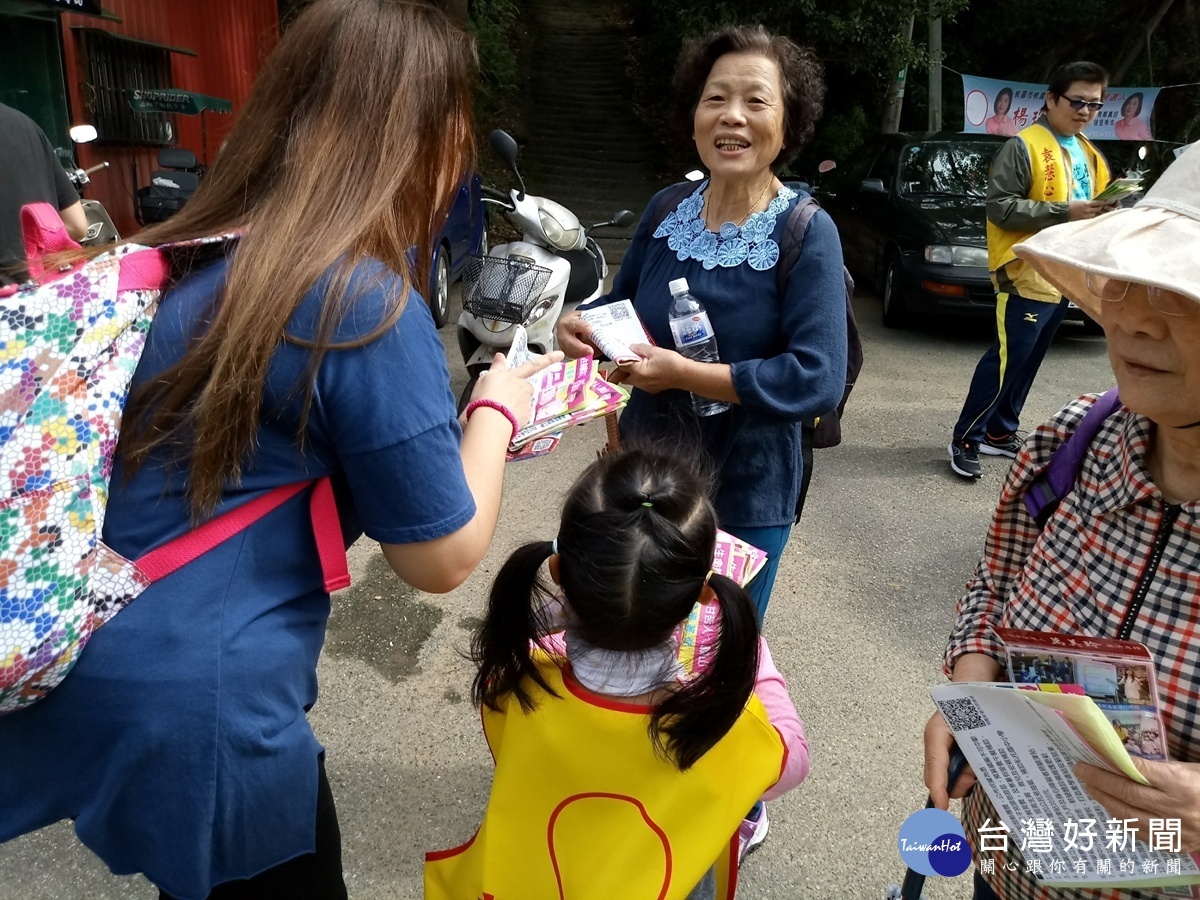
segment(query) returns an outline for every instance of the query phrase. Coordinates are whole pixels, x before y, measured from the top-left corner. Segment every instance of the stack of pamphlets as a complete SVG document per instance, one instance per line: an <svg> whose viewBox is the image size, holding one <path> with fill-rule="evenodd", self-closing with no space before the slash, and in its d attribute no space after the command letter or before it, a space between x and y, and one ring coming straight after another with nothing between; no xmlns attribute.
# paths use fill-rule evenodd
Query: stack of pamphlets
<svg viewBox="0 0 1200 900"><path fill-rule="evenodd" d="M630 348L635 344L654 344L637 315L630 300L621 300L580 312L581 317L590 326L593 343L606 357L619 365L637 362L641 357Z"/></svg>
<svg viewBox="0 0 1200 900"><path fill-rule="evenodd" d="M623 408L629 397L628 389L606 382L593 357L561 361L528 378L534 389L529 423L514 435L510 444L508 458L514 460L546 455L556 447L565 428L607 415ZM530 358L527 335L523 326L518 326L507 360L510 368L520 365Z"/></svg>
<svg viewBox="0 0 1200 900"><path fill-rule="evenodd" d="M691 677L708 667L719 636L720 610L718 603L701 604L697 603L682 627L679 636L679 659L686 677ZM757 575L767 562L767 553L723 531L718 531L712 566L713 573L724 575L744 587Z"/></svg>
<svg viewBox="0 0 1200 900"><path fill-rule="evenodd" d="M1022 688L1089 697L1103 714L1128 753L1145 759L1166 760L1165 728L1159 707L1158 692L1153 662L1145 645L1135 642L999 628L995 632L1005 644L1010 681Z"/></svg>
<svg viewBox="0 0 1200 900"><path fill-rule="evenodd" d="M1180 821L1169 819L1151 821L1149 833L1141 833L1113 817L1085 792L1071 767L1082 761L1147 784L1130 757L1166 760L1166 737L1152 660L1146 646L1129 641L996 628L996 633L1005 644L1010 683L953 683L931 688L931 694L986 794L999 813L1003 830L1012 832L1013 844L1022 848L1028 871L1041 885L1077 888L1102 886L1153 891L1163 897L1200 898L1200 857L1180 852ZM1021 839L1035 831L1039 840ZM1080 839L1091 830L1092 840Z"/></svg>
<svg viewBox="0 0 1200 900"><path fill-rule="evenodd" d="M1139 172L1132 172L1125 177L1115 179L1099 194L1094 198L1095 200L1117 202L1141 192L1144 175Z"/></svg>

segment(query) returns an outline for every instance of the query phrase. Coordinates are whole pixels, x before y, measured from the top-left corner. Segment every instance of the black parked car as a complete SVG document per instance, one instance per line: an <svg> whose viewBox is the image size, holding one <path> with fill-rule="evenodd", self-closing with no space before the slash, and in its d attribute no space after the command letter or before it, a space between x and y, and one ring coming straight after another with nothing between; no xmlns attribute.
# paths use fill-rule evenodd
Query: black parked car
<svg viewBox="0 0 1200 900"><path fill-rule="evenodd" d="M899 133L876 136L823 178L813 193L838 224L847 265L859 280L874 284L883 300L883 323L896 328L903 325L915 314L995 316L995 296L988 270L985 206L990 164L1006 137L952 133L914 134ZM1072 309L1071 317L1083 320L1083 313Z"/></svg>

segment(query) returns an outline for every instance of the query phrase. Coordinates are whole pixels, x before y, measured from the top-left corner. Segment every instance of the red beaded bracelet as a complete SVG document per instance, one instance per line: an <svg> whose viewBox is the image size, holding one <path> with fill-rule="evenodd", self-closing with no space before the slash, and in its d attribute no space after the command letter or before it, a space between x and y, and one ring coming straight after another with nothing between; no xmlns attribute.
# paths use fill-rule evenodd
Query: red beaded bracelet
<svg viewBox="0 0 1200 900"><path fill-rule="evenodd" d="M469 420L471 415L477 408L484 407L492 409L500 413L506 417L511 425L514 436L520 429L518 421L512 410L504 404L494 400L488 399L477 399L470 402L466 408L465 413L466 419Z"/></svg>

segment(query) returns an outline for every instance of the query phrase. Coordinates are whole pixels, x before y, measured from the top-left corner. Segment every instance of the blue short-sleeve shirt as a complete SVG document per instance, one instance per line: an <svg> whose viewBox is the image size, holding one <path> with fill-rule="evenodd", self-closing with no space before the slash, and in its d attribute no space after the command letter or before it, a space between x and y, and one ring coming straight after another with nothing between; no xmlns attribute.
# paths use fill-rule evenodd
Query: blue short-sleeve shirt
<svg viewBox="0 0 1200 900"><path fill-rule="evenodd" d="M68 679L39 704L0 719L0 841L72 817L79 837L117 874L144 872L158 887L185 900L207 896L213 885L253 874L314 849L318 743L304 715L317 699L316 666L330 610L311 527L307 491L241 533L150 588L95 634ZM291 343L281 344L271 359L256 447L239 486L226 490L219 513L282 485L333 475L348 540L363 532L382 543L408 543L436 539L467 524L476 512L460 462L460 433L441 344L424 300L410 293L399 321L364 346L327 352L319 366L303 444L296 438L310 351ZM180 472L156 458L127 479L120 463L114 472L103 538L131 560L191 528ZM135 388L177 361L220 288L228 265L222 259L196 271L163 297L135 377ZM403 287L383 265L367 262L357 268L350 292L358 296L335 336L342 341L369 335L382 322L389 297ZM288 331L303 338L314 335L324 294L320 283L301 302Z"/></svg>

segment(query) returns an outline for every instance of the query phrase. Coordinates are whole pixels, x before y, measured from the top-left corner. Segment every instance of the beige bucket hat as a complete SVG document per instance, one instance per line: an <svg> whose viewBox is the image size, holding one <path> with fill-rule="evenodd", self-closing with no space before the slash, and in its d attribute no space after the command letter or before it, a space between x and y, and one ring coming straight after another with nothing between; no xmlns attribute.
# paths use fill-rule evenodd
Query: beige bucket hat
<svg viewBox="0 0 1200 900"><path fill-rule="evenodd" d="M1016 245L1015 252L1092 317L1098 319L1102 300L1089 292L1086 281L1087 273L1155 286L1185 295L1200 304L1200 143L1190 145L1165 171L1144 197L1134 207L1118 209L1093 218L1049 227Z"/></svg>

